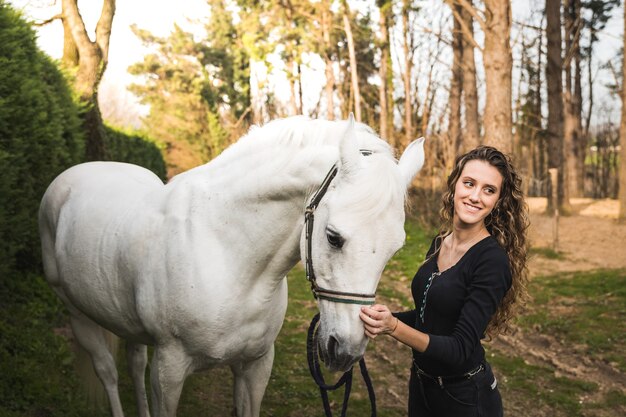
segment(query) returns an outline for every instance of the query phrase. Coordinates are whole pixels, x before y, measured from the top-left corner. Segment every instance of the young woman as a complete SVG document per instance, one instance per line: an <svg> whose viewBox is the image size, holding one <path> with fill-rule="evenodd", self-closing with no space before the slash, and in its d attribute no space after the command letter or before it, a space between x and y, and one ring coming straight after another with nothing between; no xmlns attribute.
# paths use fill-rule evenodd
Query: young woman
<svg viewBox="0 0 626 417"><path fill-rule="evenodd" d="M373 339L382 334L386 334L413 348L413 359L409 387L409 416L432 417L503 416L502 402L495 378L487 361L480 341L487 336L492 337L505 330L516 306L526 299L527 266L526 232L528 225L527 209L521 189L521 181L508 157L493 147L481 146L457 158L454 168L449 177L441 211L442 227L440 233L433 241L424 262L413 279L411 288L416 310L392 314L385 305L363 307L360 314L367 336Z"/></svg>

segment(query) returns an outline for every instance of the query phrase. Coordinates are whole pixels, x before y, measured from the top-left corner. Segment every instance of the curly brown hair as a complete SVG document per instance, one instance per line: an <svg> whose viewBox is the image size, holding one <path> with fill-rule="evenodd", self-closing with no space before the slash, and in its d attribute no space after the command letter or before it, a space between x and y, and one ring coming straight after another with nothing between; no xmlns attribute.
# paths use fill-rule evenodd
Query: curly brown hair
<svg viewBox="0 0 626 417"><path fill-rule="evenodd" d="M512 285L497 309L486 330L486 334L491 337L509 330L510 321L519 308L523 306L528 299L527 287L528 279L527 258L528 254L527 239L527 230L529 226L528 208L521 188L522 184L521 178L517 173L509 157L492 146L480 146L457 158L454 167L447 180L447 189L442 198L443 202L440 214L442 224L439 235L443 238L452 232L452 224L454 212L454 192L456 184L467 162L471 160L480 160L488 163L499 171L503 178L500 195L493 210L485 219L485 225L489 233L496 238L508 255L512 276Z"/></svg>

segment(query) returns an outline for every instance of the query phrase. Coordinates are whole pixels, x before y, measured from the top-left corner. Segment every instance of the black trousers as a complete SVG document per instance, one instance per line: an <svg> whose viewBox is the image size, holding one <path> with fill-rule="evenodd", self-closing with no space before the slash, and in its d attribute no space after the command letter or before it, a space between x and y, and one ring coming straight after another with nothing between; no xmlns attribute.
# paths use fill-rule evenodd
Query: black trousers
<svg viewBox="0 0 626 417"><path fill-rule="evenodd" d="M409 417L503 417L503 411L502 402L495 378L489 365L485 362L485 370L475 375L471 379L467 379L440 386L438 382L424 376L419 376L412 366L409 387Z"/></svg>

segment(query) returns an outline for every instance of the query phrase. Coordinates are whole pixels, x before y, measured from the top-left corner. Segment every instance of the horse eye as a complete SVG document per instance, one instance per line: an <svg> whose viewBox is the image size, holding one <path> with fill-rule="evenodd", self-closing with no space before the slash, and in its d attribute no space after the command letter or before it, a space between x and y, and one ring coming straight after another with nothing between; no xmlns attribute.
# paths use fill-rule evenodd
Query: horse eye
<svg viewBox="0 0 626 417"><path fill-rule="evenodd" d="M338 233L331 231L327 231L327 239L330 245L335 248L340 249L341 249L344 243L344 239Z"/></svg>

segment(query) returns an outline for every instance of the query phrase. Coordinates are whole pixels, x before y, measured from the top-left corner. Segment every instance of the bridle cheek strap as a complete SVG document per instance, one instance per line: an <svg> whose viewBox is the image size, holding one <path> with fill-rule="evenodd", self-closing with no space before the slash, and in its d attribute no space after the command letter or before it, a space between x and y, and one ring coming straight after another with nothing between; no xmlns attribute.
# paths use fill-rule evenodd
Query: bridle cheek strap
<svg viewBox="0 0 626 417"><path fill-rule="evenodd" d="M312 257L312 236L314 220L314 213L321 200L327 191L338 170L336 165L333 165L319 188L311 200L305 211L305 231L306 251L305 268L307 280L311 283L311 290L315 298L317 299L346 304L373 305L375 302L375 294L365 294L345 292L327 289L318 286L313 268Z"/></svg>

